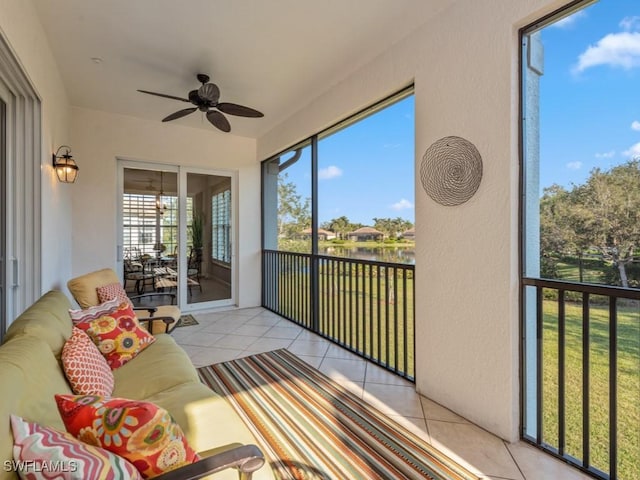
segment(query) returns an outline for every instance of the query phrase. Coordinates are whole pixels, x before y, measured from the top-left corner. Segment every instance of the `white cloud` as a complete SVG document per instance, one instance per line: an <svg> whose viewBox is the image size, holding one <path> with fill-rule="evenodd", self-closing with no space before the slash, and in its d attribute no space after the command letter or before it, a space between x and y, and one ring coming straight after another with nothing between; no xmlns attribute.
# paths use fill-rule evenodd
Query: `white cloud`
<svg viewBox="0 0 640 480"><path fill-rule="evenodd" d="M619 24L622 29L626 31L635 31L640 29L640 16L628 16L623 19Z"/></svg>
<svg viewBox="0 0 640 480"><path fill-rule="evenodd" d="M600 65L607 65L613 67L620 67L627 70L636 67L640 67L640 32L620 32L606 35L594 45L589 46L586 51L579 55L578 62L573 71L582 72L588 68Z"/></svg>
<svg viewBox="0 0 640 480"><path fill-rule="evenodd" d="M582 168L582 162L578 161L573 161L575 162L570 162L566 164L566 167L571 170L578 170Z"/></svg>
<svg viewBox="0 0 640 480"><path fill-rule="evenodd" d="M551 26L558 28L567 28L573 25L580 19L587 16L585 10L581 10L558 21Z"/></svg>
<svg viewBox="0 0 640 480"><path fill-rule="evenodd" d="M318 178L322 180L332 179L333 178L339 177L344 173L339 167L335 166L329 166L326 168L318 170Z"/></svg>
<svg viewBox="0 0 640 480"><path fill-rule="evenodd" d="M403 198L399 201L391 205L391 208L398 211L403 210L410 209L414 207L414 205L409 201Z"/></svg>
<svg viewBox="0 0 640 480"><path fill-rule="evenodd" d="M640 142L632 146L627 150L623 152L624 157L639 158L640 160Z"/></svg>
<svg viewBox="0 0 640 480"><path fill-rule="evenodd" d="M607 158L612 158L614 157L616 152L613 149L612 151L601 153L597 153L596 152L595 157L600 159Z"/></svg>
<svg viewBox="0 0 640 480"><path fill-rule="evenodd" d="M631 125L631 129L636 131L640 131L640 121L633 121Z"/></svg>

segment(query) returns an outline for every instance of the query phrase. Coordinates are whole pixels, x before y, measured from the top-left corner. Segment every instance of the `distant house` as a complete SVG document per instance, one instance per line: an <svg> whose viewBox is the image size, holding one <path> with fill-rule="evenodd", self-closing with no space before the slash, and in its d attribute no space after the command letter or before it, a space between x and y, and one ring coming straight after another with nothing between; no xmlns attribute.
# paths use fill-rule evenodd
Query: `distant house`
<svg viewBox="0 0 640 480"><path fill-rule="evenodd" d="M415 227L412 227L401 234L401 237L406 240L415 241Z"/></svg>
<svg viewBox="0 0 640 480"><path fill-rule="evenodd" d="M322 241L331 240L336 238L336 234L335 233L325 229L319 228L317 232L318 238L318 240ZM311 228L306 228L301 232L303 236L307 237L311 236L312 230L311 232Z"/></svg>
<svg viewBox="0 0 640 480"><path fill-rule="evenodd" d="M385 235L381 232L371 227L362 227L348 234L348 238L352 241L358 241L356 242L365 241L379 241L383 240Z"/></svg>

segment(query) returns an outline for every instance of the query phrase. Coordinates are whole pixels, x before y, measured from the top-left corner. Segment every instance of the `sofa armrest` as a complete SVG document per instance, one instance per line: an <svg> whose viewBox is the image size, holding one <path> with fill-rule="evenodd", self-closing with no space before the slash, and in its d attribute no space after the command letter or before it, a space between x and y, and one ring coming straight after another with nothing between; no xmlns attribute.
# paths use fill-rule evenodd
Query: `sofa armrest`
<svg viewBox="0 0 640 480"><path fill-rule="evenodd" d="M195 480L214 473L231 468L236 468L239 472L239 476L240 480L250 480L253 473L264 465L265 461L263 454L257 446L253 445L242 445L220 453L206 457L196 462L170 471L155 477L156 480Z"/></svg>

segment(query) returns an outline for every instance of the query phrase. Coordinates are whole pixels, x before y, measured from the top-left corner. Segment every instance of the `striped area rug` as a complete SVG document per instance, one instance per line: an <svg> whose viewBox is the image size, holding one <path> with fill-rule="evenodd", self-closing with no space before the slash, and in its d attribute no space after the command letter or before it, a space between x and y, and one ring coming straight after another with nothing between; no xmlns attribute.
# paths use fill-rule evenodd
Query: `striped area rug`
<svg viewBox="0 0 640 480"><path fill-rule="evenodd" d="M226 397L254 434L277 479L330 479L335 480L378 479L382 480L403 479L479 479L439 451L286 350L282 349L238 359L198 369L202 381L220 394Z"/></svg>

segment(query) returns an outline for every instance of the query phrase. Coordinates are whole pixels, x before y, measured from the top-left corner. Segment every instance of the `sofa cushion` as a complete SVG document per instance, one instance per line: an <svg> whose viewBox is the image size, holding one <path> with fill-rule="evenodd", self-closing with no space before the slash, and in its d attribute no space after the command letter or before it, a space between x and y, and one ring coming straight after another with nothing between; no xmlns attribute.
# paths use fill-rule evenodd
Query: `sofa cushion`
<svg viewBox="0 0 640 480"><path fill-rule="evenodd" d="M106 359L109 366L114 370L124 365L155 341L154 337L141 327L130 304L123 303L117 310L109 314L87 322L80 322L75 325L86 332L97 346Z"/></svg>
<svg viewBox="0 0 640 480"><path fill-rule="evenodd" d="M198 456L189 445L180 427L166 410L150 402L117 398L107 398L96 396L83 396L55 395L57 405L68 432L77 438L91 444L96 444L128 460L135 465L145 478L150 478L198 460Z"/></svg>
<svg viewBox="0 0 640 480"><path fill-rule="evenodd" d="M116 297L98 305L84 309L70 309L69 312L72 322L75 323L93 320L114 311L119 307L121 303Z"/></svg>
<svg viewBox="0 0 640 480"><path fill-rule="evenodd" d="M12 459L13 442L9 423L11 414L19 415L26 420L60 430L64 430L64 426L57 411L53 395L60 393L72 394L61 367L46 342L36 337L24 335L10 339L0 347L0 384L3 390L0 400L0 459ZM12 478L12 475L6 474L0 468L0 479Z"/></svg>
<svg viewBox="0 0 640 480"><path fill-rule="evenodd" d="M62 355L62 363L65 374L75 394L111 396L115 384L113 374L105 358L87 334L78 328L74 327L71 336L63 348Z"/></svg>
<svg viewBox="0 0 640 480"><path fill-rule="evenodd" d="M5 335L4 343L18 336L25 335L37 336L46 342L56 358L59 360L64 343L71 335L71 329L72 325L68 311L71 305L68 299L61 291L50 291L24 312L10 325Z"/></svg>
<svg viewBox="0 0 640 480"><path fill-rule="evenodd" d="M166 334L155 335L156 341L137 356L134 362L128 363L114 371L115 385L113 396L137 399L146 399L157 393L183 383L191 382L199 383L198 375L185 351L180 347L170 335Z"/></svg>
<svg viewBox="0 0 640 480"><path fill-rule="evenodd" d="M70 291L81 308L86 308L97 305L102 302L99 301L96 289L101 286L118 282L120 281L114 270L106 268L77 277L68 281L67 285Z"/></svg>
<svg viewBox="0 0 640 480"><path fill-rule="evenodd" d="M45 462L49 465L57 465L61 467L55 471L55 478L61 480L80 480L93 479L116 480L138 480L142 478L137 469L125 459L99 447L83 443L68 433L42 426L31 422L27 422L19 416L11 415L11 424L14 442L13 457L16 462ZM51 472L47 470L40 471L33 467L28 474L28 478L34 480L52 478Z"/></svg>

